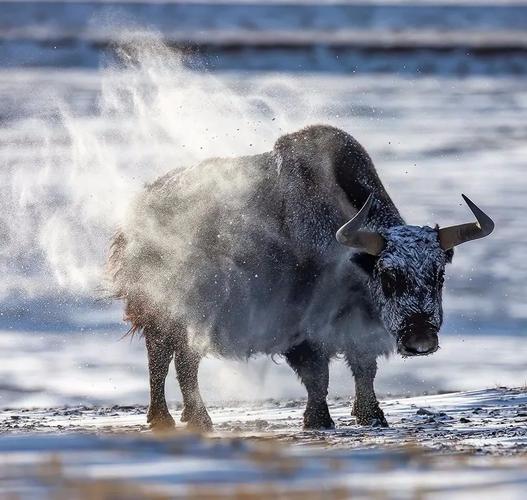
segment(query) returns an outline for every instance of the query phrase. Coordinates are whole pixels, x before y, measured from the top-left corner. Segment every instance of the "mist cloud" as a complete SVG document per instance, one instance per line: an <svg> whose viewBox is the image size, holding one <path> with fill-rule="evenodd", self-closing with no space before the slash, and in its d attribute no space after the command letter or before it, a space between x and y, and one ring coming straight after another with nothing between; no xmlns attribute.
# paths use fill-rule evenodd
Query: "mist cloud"
<svg viewBox="0 0 527 500"><path fill-rule="evenodd" d="M31 101L9 124L11 128L6 146L8 159L4 169L0 224L0 268L4 276L0 290L0 298L15 294L33 297L61 292L93 296L101 285L110 237L123 222L131 202L145 184L172 169L190 165L210 156L235 156L268 150L281 133L307 121L298 115L299 103L290 97L293 92L279 78L267 80L265 88L249 89L244 86L243 78L235 81L213 75L196 59L173 52L151 34L130 33L128 38L135 43L124 43L110 56L94 81L92 75L76 75L80 87L89 89L72 98L63 90L69 87L36 89Z"/></svg>

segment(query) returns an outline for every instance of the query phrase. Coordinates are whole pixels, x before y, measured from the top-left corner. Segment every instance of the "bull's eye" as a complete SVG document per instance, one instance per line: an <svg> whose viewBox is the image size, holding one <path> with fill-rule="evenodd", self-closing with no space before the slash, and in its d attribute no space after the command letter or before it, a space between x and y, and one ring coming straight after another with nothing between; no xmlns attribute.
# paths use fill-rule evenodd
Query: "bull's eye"
<svg viewBox="0 0 527 500"><path fill-rule="evenodd" d="M380 276L381 285L383 290L383 294L387 297L391 297L396 293L397 289L397 278L394 272L388 271L384 271Z"/></svg>

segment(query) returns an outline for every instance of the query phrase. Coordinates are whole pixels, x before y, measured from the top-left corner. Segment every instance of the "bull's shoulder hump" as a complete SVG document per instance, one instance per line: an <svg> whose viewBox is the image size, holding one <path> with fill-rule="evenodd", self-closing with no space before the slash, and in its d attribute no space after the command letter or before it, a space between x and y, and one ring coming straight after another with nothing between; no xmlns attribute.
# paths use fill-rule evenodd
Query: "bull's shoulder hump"
<svg viewBox="0 0 527 500"><path fill-rule="evenodd" d="M318 172L329 171L338 176L338 171L346 171L350 176L356 171L356 175L375 175L375 168L369 155L363 146L350 134L340 129L326 125L314 125L281 137L275 143L274 152L279 158L283 166L291 168L301 166L304 171Z"/></svg>
<svg viewBox="0 0 527 500"><path fill-rule="evenodd" d="M311 125L295 132L283 135L275 142L274 151L281 153L287 153L304 150L323 150L329 153L332 151L338 151L342 149L351 147L364 151L364 149L354 137L344 130L328 125Z"/></svg>

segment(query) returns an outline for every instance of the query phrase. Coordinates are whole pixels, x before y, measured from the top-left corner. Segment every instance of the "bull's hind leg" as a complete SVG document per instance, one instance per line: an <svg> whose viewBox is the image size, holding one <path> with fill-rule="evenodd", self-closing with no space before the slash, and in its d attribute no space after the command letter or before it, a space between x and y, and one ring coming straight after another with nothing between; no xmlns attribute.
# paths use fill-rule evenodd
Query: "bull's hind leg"
<svg viewBox="0 0 527 500"><path fill-rule="evenodd" d="M304 429L331 429L335 427L334 423L330 415L326 400L328 391L329 377L329 358L315 345L309 342L305 341L284 354L288 363L296 372L307 389L308 397L306 408L304 415Z"/></svg>
<svg viewBox="0 0 527 500"><path fill-rule="evenodd" d="M169 412L165 397L165 380L167 375L174 350L174 342L172 334L167 334L156 328L153 327L149 328L145 328L144 333L148 356L149 375L150 385L150 404L147 416L147 421L153 429L165 429L174 427L175 423Z"/></svg>
<svg viewBox="0 0 527 500"><path fill-rule="evenodd" d="M374 380L376 375L377 367L376 359L366 356L357 356L349 353L346 358L351 369L355 380L355 398L352 413L356 418L358 424L363 426L374 425L388 427L388 424L383 412L379 405L374 389Z"/></svg>
<svg viewBox="0 0 527 500"><path fill-rule="evenodd" d="M198 372L201 359L201 355L192 350L188 345L186 338L182 337L176 341L175 358L175 367L178 380L183 398L184 407L182 412L181 421L186 422L188 428L202 432L210 432L213 428L212 421L205 406L200 393L198 381Z"/></svg>

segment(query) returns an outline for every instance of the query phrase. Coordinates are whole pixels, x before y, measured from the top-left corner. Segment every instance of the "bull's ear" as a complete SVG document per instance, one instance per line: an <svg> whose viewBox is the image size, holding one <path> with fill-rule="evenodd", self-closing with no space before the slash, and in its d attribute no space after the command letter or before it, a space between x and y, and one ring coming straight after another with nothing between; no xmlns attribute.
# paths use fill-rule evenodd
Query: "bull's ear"
<svg viewBox="0 0 527 500"><path fill-rule="evenodd" d="M373 272L377 259L377 257L365 252L360 252L352 255L351 259L349 260L358 266L366 273L371 276Z"/></svg>
<svg viewBox="0 0 527 500"><path fill-rule="evenodd" d="M446 262L448 263L452 263L452 261L454 253L454 249L452 248L446 251L445 250L446 258Z"/></svg>

